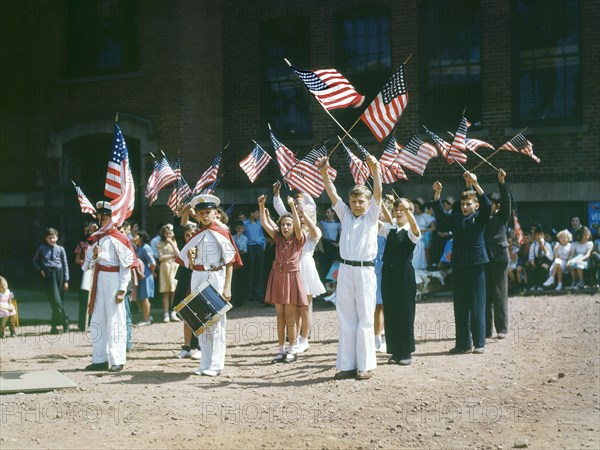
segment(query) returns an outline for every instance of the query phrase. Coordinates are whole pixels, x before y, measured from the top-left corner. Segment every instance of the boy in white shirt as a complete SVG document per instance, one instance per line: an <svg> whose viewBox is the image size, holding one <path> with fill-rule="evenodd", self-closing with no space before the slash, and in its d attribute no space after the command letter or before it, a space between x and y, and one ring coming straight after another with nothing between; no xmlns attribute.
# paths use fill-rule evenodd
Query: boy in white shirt
<svg viewBox="0 0 600 450"><path fill-rule="evenodd" d="M325 189L341 222L341 234L339 244L341 262L337 280L336 305L339 322L339 339L336 363L336 379L356 378L358 380L365 380L371 377L370 371L376 368L376 358L374 338L374 314L376 302L376 289L377 283L374 268L374 260L377 255L377 242L378 220L381 207L382 186L379 171L379 162L370 154L366 161L373 176L374 193L363 186L355 186L349 193L349 207L341 200L333 183L329 178L327 172L329 165L328 158L320 158L315 162L325 182Z"/></svg>

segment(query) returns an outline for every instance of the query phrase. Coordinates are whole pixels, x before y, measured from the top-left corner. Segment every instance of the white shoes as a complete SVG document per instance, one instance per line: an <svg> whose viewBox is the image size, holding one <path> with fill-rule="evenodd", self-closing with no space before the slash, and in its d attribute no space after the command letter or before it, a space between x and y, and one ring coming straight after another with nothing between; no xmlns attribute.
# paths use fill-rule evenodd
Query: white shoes
<svg viewBox="0 0 600 450"><path fill-rule="evenodd" d="M175 356L179 359L191 358L192 352L184 349L183 349Z"/></svg>
<svg viewBox="0 0 600 450"><path fill-rule="evenodd" d="M201 371L199 369L193 374L199 375L213 377L215 377L221 374L221 371L217 370L206 369Z"/></svg>
<svg viewBox="0 0 600 450"><path fill-rule="evenodd" d="M152 319L149 319L151 320L139 322L137 325L140 327L145 326L150 326L152 323Z"/></svg>
<svg viewBox="0 0 600 450"><path fill-rule="evenodd" d="M553 276L549 276L548 278L543 284L544 287L548 287L552 285L554 282L554 278Z"/></svg>
<svg viewBox="0 0 600 450"><path fill-rule="evenodd" d="M295 347L295 352L298 353L302 353L309 349L309 344L308 339L300 338L298 341L297 345Z"/></svg>
<svg viewBox="0 0 600 450"><path fill-rule="evenodd" d="M174 322L179 322L181 321L177 315L175 311L171 311L170 316L170 320Z"/></svg>
<svg viewBox="0 0 600 450"><path fill-rule="evenodd" d="M383 335L376 335L375 338L375 344L376 352L383 353L387 353L387 347L385 341L385 336Z"/></svg>
<svg viewBox="0 0 600 450"><path fill-rule="evenodd" d="M336 302L336 294L335 292L330 295L323 298L326 301L333 303L335 306Z"/></svg>
<svg viewBox="0 0 600 450"><path fill-rule="evenodd" d="M163 315L163 323L168 323L170 322L169 313L167 312L166 311Z"/></svg>
<svg viewBox="0 0 600 450"><path fill-rule="evenodd" d="M201 351L197 349L192 349L190 353L190 358L194 360L200 360L201 358Z"/></svg>
<svg viewBox="0 0 600 450"><path fill-rule="evenodd" d="M557 286L556 286L555 290L558 291L562 290L563 284L562 286L562 282L558 282Z"/></svg>

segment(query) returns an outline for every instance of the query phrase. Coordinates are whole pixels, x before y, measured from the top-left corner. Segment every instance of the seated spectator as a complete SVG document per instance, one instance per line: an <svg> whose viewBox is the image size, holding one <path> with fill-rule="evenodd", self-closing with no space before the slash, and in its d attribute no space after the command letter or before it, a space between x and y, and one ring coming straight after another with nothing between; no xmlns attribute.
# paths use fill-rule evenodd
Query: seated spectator
<svg viewBox="0 0 600 450"><path fill-rule="evenodd" d="M534 231L534 237L533 242L530 247L526 269L528 272L528 278L531 285L529 289L532 291L536 290L540 291L543 290L542 285L547 276L549 268L553 260L553 252L550 243L546 242L545 238L544 231L540 224L536 224Z"/></svg>
<svg viewBox="0 0 600 450"><path fill-rule="evenodd" d="M576 239L577 233L582 227L582 225L579 216L575 215L572 215L570 219L570 227L569 231L574 239Z"/></svg>
<svg viewBox="0 0 600 450"><path fill-rule="evenodd" d="M509 254L508 275L509 287L509 291L512 292L518 287L517 276L517 267L519 246L510 234L507 237L508 248Z"/></svg>
<svg viewBox="0 0 600 450"><path fill-rule="evenodd" d="M549 287L553 285L556 277L557 281L556 289L557 291L562 289L562 277L563 273L566 269L566 264L570 254L572 237L569 231L565 229L561 231L557 234L557 242L554 247L554 260L549 270L550 274L547 280L543 284L544 287Z"/></svg>
<svg viewBox="0 0 600 450"><path fill-rule="evenodd" d="M532 234L525 234L523 244L519 248L517 256L516 278L517 286L521 289L526 288L529 284L528 276L526 268L528 260L529 252L531 246L532 240Z"/></svg>
<svg viewBox="0 0 600 450"><path fill-rule="evenodd" d="M593 241L594 246L592 252L590 256L590 264L592 271L592 281L594 287L598 288L600 284L600 237Z"/></svg>
<svg viewBox="0 0 600 450"><path fill-rule="evenodd" d="M588 268L588 262L593 248L593 244L590 240L591 234L588 228L584 226L585 227L580 228L576 235L577 242L572 243L567 266L571 271L572 282L571 289L581 289L585 286L583 274L583 271ZM575 281L579 278L579 282Z"/></svg>

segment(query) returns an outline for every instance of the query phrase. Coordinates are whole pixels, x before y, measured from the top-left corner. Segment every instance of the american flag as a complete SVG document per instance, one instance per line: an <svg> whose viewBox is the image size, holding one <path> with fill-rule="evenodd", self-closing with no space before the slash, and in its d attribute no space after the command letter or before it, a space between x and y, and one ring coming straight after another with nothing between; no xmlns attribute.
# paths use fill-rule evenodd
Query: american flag
<svg viewBox="0 0 600 450"><path fill-rule="evenodd" d="M213 195L216 189L220 183L224 175L223 173L221 176L220 176L213 182L202 190L201 194L212 195Z"/></svg>
<svg viewBox="0 0 600 450"><path fill-rule="evenodd" d="M74 184L74 185L82 213L86 214L90 214L95 217L96 210L93 205L85 195L82 190L78 185Z"/></svg>
<svg viewBox="0 0 600 450"><path fill-rule="evenodd" d="M466 163L467 159L465 154L453 148L449 143L445 141L439 136L428 129L423 125L425 132L429 135L437 149L448 163L451 164L455 163L457 161L462 164Z"/></svg>
<svg viewBox="0 0 600 450"><path fill-rule="evenodd" d="M325 146L322 146L317 149L313 149L298 163L296 167L292 169L294 173L294 188L299 191L307 193L316 198L320 196L324 188L324 180L316 166L316 160L321 157L327 157L327 152ZM337 175L337 171L330 167L328 171L329 178L334 181Z"/></svg>
<svg viewBox="0 0 600 450"><path fill-rule="evenodd" d="M379 170L381 178L382 183L386 184L390 184L398 180L395 171L389 167L385 165L380 165ZM372 176L371 170L366 163L367 158L370 154L361 144L357 143L357 147L360 152L366 167L369 172L369 175ZM400 167L400 171L403 175L402 169ZM396 166L399 167L397 163Z"/></svg>
<svg viewBox="0 0 600 450"><path fill-rule="evenodd" d="M370 175L369 169L364 161L362 161L351 152L344 143L340 139L340 142L346 153L346 159L349 165L351 173L357 185L364 185L368 179Z"/></svg>
<svg viewBox="0 0 600 450"><path fill-rule="evenodd" d="M485 147L489 148L493 150L495 149L492 145L486 142L481 140L475 139L466 138L465 141L465 145L467 149L475 153L477 149L481 147Z"/></svg>
<svg viewBox="0 0 600 450"><path fill-rule="evenodd" d="M112 199L111 203L112 207L112 222L119 226L132 214L134 208L135 198L135 186L130 167L127 148L125 140L117 122L115 122L111 158L108 164L104 195Z"/></svg>
<svg viewBox="0 0 600 450"><path fill-rule="evenodd" d="M202 188L216 180L219 168L222 158L222 150L213 161L210 166L203 174L197 182L193 190L193 194L198 194L201 192Z"/></svg>
<svg viewBox="0 0 600 450"><path fill-rule="evenodd" d="M173 187L173 189L167 201L167 205L172 211L175 215L177 213L179 208L182 203L183 202L181 197L178 192L177 187Z"/></svg>
<svg viewBox="0 0 600 450"><path fill-rule="evenodd" d="M308 70L302 70L292 67L292 68L308 89L322 105L325 109L330 110L341 108L345 108L349 106L358 107L363 103L364 97L357 92L347 79L334 69L328 69L312 71Z"/></svg>
<svg viewBox="0 0 600 450"><path fill-rule="evenodd" d="M535 162L540 163L540 159L533 153L533 144L525 138L525 136L521 133L519 133L511 139L500 147L499 150L504 150L522 153L527 155L531 157Z"/></svg>
<svg viewBox="0 0 600 450"><path fill-rule="evenodd" d="M467 120L465 116L462 116L453 140L450 150L450 157L461 164L466 163L467 158L465 154L466 148L465 142L466 138L467 130L472 124Z"/></svg>
<svg viewBox="0 0 600 450"><path fill-rule="evenodd" d="M172 164L171 166L177 178L172 192L168 199L167 204L172 211L176 212L179 206L183 203L189 203L193 197L193 193L183 176L181 170L181 163L178 157Z"/></svg>
<svg viewBox="0 0 600 450"><path fill-rule="evenodd" d="M402 65L393 75L389 81L384 86L381 91L361 116L362 120L369 128L378 141L381 142L391 131L397 122L408 102L408 95L404 77L404 65Z"/></svg>
<svg viewBox="0 0 600 450"><path fill-rule="evenodd" d="M379 161L383 170L382 181L385 184L393 183L399 179L408 180L406 175L399 162L399 152L402 148L393 136L388 142ZM388 173L392 175L394 179L388 175Z"/></svg>
<svg viewBox="0 0 600 450"><path fill-rule="evenodd" d="M154 168L148 180L145 195L149 200L150 206L157 199L158 193L163 188L176 181L177 177L174 172L167 159L164 157L159 161L154 161Z"/></svg>
<svg viewBox="0 0 600 450"><path fill-rule="evenodd" d="M521 227L515 210L513 208L512 213L513 213L514 229L516 236L519 245L523 245L524 241L524 234Z"/></svg>
<svg viewBox="0 0 600 450"><path fill-rule="evenodd" d="M292 169L298 162L292 151L279 141L271 131L270 136L274 147L277 161L282 176L290 188L300 191L300 190L294 183L294 175Z"/></svg>
<svg viewBox="0 0 600 450"><path fill-rule="evenodd" d="M272 158L260 145L256 144L256 145L250 154L245 158L238 163L242 169L246 174L251 182L253 183L259 175L272 159Z"/></svg>
<svg viewBox="0 0 600 450"><path fill-rule="evenodd" d="M403 148L398 157L398 160L401 165L423 176L427 164L429 160L437 155L437 150L433 145L422 141L418 136L413 135L407 145Z"/></svg>

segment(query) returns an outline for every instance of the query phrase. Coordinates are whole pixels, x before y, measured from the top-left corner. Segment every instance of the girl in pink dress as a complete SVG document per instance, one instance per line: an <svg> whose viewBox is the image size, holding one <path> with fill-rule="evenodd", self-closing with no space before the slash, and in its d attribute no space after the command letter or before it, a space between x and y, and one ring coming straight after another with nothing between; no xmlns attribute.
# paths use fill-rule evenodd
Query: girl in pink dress
<svg viewBox="0 0 600 450"><path fill-rule="evenodd" d="M292 198L288 196L288 204L292 213L288 215L281 216L278 221L279 231L274 227L268 217L265 208L266 196L262 195L258 199L261 225L270 237L274 240L276 248L276 254L267 285L265 296L265 303L275 305L277 316L277 328L279 351L271 363L291 363L297 360L295 345L297 333L296 320L296 307L309 305L300 272L300 260L306 237L302 232L299 216ZM286 329L290 344L286 352L285 347Z"/></svg>

